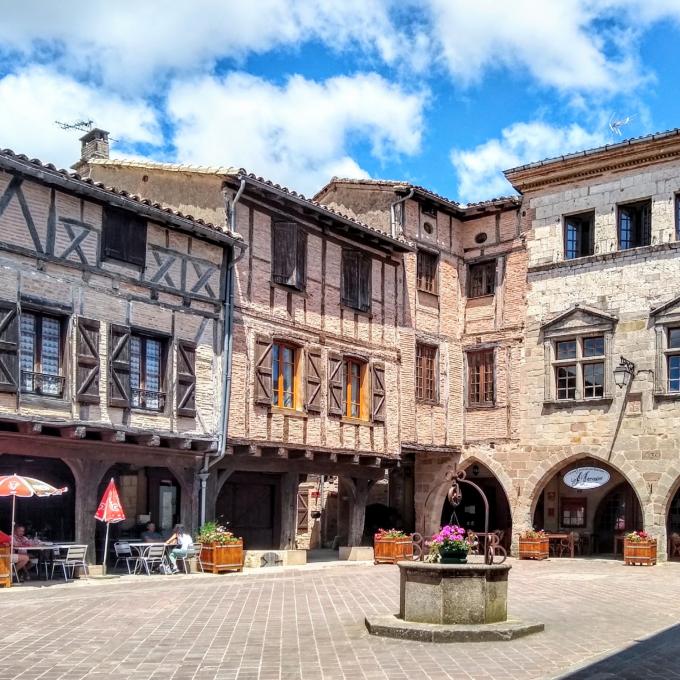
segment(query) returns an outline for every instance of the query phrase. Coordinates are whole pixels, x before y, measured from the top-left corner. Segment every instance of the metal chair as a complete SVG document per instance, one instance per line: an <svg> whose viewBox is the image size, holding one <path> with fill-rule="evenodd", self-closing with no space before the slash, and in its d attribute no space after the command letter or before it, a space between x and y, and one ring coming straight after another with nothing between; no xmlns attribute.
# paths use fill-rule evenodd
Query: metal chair
<svg viewBox="0 0 680 680"><path fill-rule="evenodd" d="M135 564L134 570L135 572L137 567L138 557L132 554L132 550L128 542L120 542L120 541L113 544L116 560L114 566L115 570L118 566L119 562L124 561L126 564L129 575L133 573L130 564L131 560Z"/></svg>
<svg viewBox="0 0 680 680"><path fill-rule="evenodd" d="M147 574L150 575L154 567L161 567L161 565L167 565L165 554L166 545L162 544L150 544L147 548L146 547L137 559L137 564L136 569L138 569L140 565L143 566Z"/></svg>
<svg viewBox="0 0 680 680"><path fill-rule="evenodd" d="M46 580L50 578L50 574L49 570L53 565L55 561L60 559L61 555L61 549L57 546L55 546L45 555L42 563L45 569L45 578ZM52 573L53 575L53 568Z"/></svg>
<svg viewBox="0 0 680 680"><path fill-rule="evenodd" d="M186 558L179 556L176 558L178 563L182 563L182 568L186 574L190 573L188 560L193 557L196 559L196 563L202 574L204 571L203 565L201 559L201 555L202 545L200 544L194 543L192 547L187 552Z"/></svg>
<svg viewBox="0 0 680 680"><path fill-rule="evenodd" d="M65 557L59 557L52 562L52 579L54 576L54 571L57 566L61 566L63 570L65 580L68 580L68 569L71 569L71 578L73 578L76 568L81 567L86 577L90 577L86 558L88 545L74 545L68 546Z"/></svg>

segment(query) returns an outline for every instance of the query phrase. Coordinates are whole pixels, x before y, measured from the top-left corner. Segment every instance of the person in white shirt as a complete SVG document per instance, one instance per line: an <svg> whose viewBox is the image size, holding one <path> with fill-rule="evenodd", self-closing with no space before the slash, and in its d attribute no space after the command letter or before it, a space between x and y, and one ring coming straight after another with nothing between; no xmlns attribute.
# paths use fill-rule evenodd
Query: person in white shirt
<svg viewBox="0 0 680 680"><path fill-rule="evenodd" d="M168 555L170 561L173 575L180 572L177 566L177 558L183 559L189 556L192 551L193 545L192 537L186 532L182 524L176 525L170 538L166 541L166 545L174 545L175 547L171 549Z"/></svg>

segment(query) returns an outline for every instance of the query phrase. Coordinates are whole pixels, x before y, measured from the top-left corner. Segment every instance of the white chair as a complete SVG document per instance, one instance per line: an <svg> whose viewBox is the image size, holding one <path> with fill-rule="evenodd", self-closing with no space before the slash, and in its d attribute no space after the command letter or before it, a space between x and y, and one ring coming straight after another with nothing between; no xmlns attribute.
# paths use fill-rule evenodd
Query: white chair
<svg viewBox="0 0 680 680"><path fill-rule="evenodd" d="M137 559L137 566L142 565L149 576L154 567L160 567L167 564L165 556L165 552L166 546L163 544L151 544L145 548Z"/></svg>
<svg viewBox="0 0 680 680"><path fill-rule="evenodd" d="M194 543L191 548L187 551L186 557L177 557L177 562L181 562L182 567L185 573L190 573L189 570L188 560L193 557L195 557L197 566L203 574L204 572L203 565L201 559L201 555L202 545L200 544Z"/></svg>
<svg viewBox="0 0 680 680"><path fill-rule="evenodd" d="M60 559L61 555L61 550L57 545L45 554L43 563L45 570L45 579L47 580L50 576L49 570L53 566L55 561ZM52 576L54 570L52 568Z"/></svg>
<svg viewBox="0 0 680 680"><path fill-rule="evenodd" d="M116 560L114 566L115 570L118 566L119 562L124 561L127 567L128 573L131 574L137 569L138 557L132 554L132 550L128 542L123 542L122 541L114 543L114 549ZM130 562L134 562L134 569L131 568Z"/></svg>
<svg viewBox="0 0 680 680"><path fill-rule="evenodd" d="M65 580L68 580L68 570L71 569L71 578L73 578L76 568L81 567L86 577L89 577L88 565L86 561L87 545L72 545L67 548L66 555L53 560L52 567L52 578L54 575L54 571L57 566L61 566L63 570Z"/></svg>

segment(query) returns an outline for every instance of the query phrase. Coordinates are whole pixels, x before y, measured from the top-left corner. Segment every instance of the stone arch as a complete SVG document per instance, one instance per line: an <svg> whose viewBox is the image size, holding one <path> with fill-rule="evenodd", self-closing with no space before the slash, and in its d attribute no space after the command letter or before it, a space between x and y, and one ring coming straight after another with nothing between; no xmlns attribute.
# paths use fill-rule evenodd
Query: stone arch
<svg viewBox="0 0 680 680"><path fill-rule="evenodd" d="M651 530L656 526L653 506L647 484L642 475L631 462L627 460L623 454L614 454L610 460L603 456L591 451L586 451L568 456L561 456L555 453L539 463L526 480L513 516L513 533L517 535L526 529L531 527L533 516L540 494L550 479L566 466L583 459L591 459L609 466L621 474L625 481L629 483L635 494L642 510L643 525L646 530Z"/></svg>

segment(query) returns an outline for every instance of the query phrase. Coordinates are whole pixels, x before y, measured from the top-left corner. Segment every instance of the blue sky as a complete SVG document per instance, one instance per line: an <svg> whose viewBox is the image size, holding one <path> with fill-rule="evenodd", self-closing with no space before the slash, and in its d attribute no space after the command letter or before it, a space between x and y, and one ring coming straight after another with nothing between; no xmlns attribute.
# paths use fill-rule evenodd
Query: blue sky
<svg viewBox="0 0 680 680"><path fill-rule="evenodd" d="M624 138L680 126L680 0L342 0L252 0L248 3L202 0L185 3L77 0L57 4L28 0L7 5L0 31L0 145L67 167L78 155L78 133L60 130L53 122L92 119L116 138L111 155L212 165L237 165L312 196L332 175L409 180L465 203L512 192L500 172L507 167L619 140L609 129L611 119L632 118L622 130Z"/></svg>

